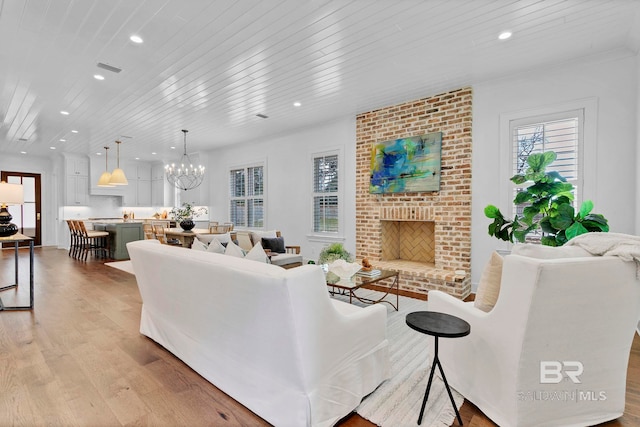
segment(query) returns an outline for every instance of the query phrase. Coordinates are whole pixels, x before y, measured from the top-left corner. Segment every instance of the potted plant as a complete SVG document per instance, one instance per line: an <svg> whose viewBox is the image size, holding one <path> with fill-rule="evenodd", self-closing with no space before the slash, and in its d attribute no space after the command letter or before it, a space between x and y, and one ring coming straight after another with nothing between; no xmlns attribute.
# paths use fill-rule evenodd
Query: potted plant
<svg viewBox="0 0 640 427"><path fill-rule="evenodd" d="M335 283L341 280L339 276L329 270L328 264L330 264L334 261L341 259L349 263L354 261L354 256L345 249L342 243L334 243L323 248L319 255L318 264L322 266L323 270L327 275L326 277L327 283Z"/></svg>
<svg viewBox="0 0 640 427"><path fill-rule="evenodd" d="M338 259L342 259L348 262L353 262L354 258L348 251L344 248L342 243L334 243L322 249L319 256L318 260L318 264L328 264Z"/></svg>
<svg viewBox="0 0 640 427"><path fill-rule="evenodd" d="M207 209L203 207L196 208L191 204L187 202L183 202L180 208L176 207L172 208L170 212L173 219L175 219L183 230L188 231L194 228L195 224L192 217L208 213Z"/></svg>
<svg viewBox="0 0 640 427"><path fill-rule="evenodd" d="M556 153L552 151L532 154L527 158L527 168L524 174L516 174L510 180L517 184L532 183L521 189L514 198L514 205L523 207L521 216L515 215L513 220L505 218L498 208L493 205L489 205L484 209L485 216L493 220L487 229L490 235L502 240L524 242L529 234L541 229L542 234L540 241L543 245L552 246L561 246L575 236L589 232L605 232L609 231L608 221L603 215L592 213L593 202L589 200L584 201L576 214L572 203L574 196L574 186L557 172L553 171L547 173L546 169L556 158Z"/></svg>

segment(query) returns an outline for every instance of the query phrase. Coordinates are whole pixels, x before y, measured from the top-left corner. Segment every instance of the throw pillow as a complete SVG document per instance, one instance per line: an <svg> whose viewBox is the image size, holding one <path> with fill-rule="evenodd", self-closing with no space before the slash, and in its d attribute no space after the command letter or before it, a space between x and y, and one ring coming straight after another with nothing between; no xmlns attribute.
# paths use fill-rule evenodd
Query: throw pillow
<svg viewBox="0 0 640 427"><path fill-rule="evenodd" d="M243 250L241 248L231 241L227 243L226 248L224 254L241 258L244 258L245 254Z"/></svg>
<svg viewBox="0 0 640 427"><path fill-rule="evenodd" d="M474 307L486 312L489 312L495 305L498 299L500 288L503 263L503 257L494 251L489 261L482 272L476 293Z"/></svg>
<svg viewBox="0 0 640 427"><path fill-rule="evenodd" d="M262 237L261 242L264 248L276 253L285 253L286 251L285 245L283 237L279 237L269 238Z"/></svg>
<svg viewBox="0 0 640 427"><path fill-rule="evenodd" d="M211 252L215 253L224 254L226 249L225 248L217 239L213 239L209 245L208 247L208 251Z"/></svg>
<svg viewBox="0 0 640 427"><path fill-rule="evenodd" d="M257 243L245 256L245 259L247 259L261 262L268 263L269 259L266 254L263 248L262 247L261 243Z"/></svg>
<svg viewBox="0 0 640 427"><path fill-rule="evenodd" d="M260 242L262 237L269 238L273 238L277 237L277 233L276 230L271 230L267 231L254 231L250 232L250 235L251 243L255 245L256 243Z"/></svg>
<svg viewBox="0 0 640 427"><path fill-rule="evenodd" d="M208 250L208 246L197 238L196 237L193 241L191 248L193 250L203 251L207 251Z"/></svg>

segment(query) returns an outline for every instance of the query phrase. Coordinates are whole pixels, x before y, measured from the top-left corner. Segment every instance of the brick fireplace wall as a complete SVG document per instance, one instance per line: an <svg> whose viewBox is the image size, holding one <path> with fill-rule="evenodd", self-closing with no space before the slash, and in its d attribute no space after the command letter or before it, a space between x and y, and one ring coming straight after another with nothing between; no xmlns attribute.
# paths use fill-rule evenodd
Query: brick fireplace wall
<svg viewBox="0 0 640 427"><path fill-rule="evenodd" d="M358 259L366 257L376 267L400 271L400 288L411 292L426 293L432 289L441 290L458 297L466 297L470 292L471 214L472 88L463 88L449 92L357 115L356 124L356 254ZM432 132L443 132L440 191L417 193L369 194L371 148L373 143L421 135ZM434 223L433 263L421 263L410 260L383 260L382 239L383 221L429 221Z"/></svg>

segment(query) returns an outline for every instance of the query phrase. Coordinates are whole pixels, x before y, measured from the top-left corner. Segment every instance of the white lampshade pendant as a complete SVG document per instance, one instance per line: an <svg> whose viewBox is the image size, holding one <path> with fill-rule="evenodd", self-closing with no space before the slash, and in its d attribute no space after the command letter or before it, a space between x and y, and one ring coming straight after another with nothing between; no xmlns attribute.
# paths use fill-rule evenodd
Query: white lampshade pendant
<svg viewBox="0 0 640 427"><path fill-rule="evenodd" d="M114 185L128 185L128 181L124 172L119 165L119 145L122 141L114 141L117 145L117 168L112 172L110 177L109 184Z"/></svg>
<svg viewBox="0 0 640 427"><path fill-rule="evenodd" d="M105 170L100 177L97 186L100 187L115 187L115 185L111 184L110 183L111 178L111 174L108 170L108 151L109 147L105 146Z"/></svg>

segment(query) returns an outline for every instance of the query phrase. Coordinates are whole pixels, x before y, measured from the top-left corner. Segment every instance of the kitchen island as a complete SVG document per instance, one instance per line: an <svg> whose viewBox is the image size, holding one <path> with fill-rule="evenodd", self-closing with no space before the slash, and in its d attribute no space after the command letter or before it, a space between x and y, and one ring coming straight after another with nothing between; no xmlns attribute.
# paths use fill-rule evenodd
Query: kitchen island
<svg viewBox="0 0 640 427"><path fill-rule="evenodd" d="M122 260L129 259L129 255L126 246L129 241L143 240L144 237L142 221L133 220L129 221L117 220L90 220L93 224L93 229L99 231L108 231L110 235L110 258L117 260Z"/></svg>

